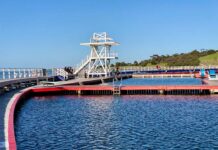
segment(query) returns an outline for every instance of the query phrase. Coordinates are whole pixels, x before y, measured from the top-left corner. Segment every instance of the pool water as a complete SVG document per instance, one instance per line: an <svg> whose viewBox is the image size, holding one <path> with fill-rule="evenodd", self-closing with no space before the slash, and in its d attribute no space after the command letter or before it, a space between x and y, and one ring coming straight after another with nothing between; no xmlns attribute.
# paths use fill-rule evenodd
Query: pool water
<svg viewBox="0 0 218 150"><path fill-rule="evenodd" d="M29 99L18 109L15 122L16 141L19 150L53 150L90 149L107 149L111 150L130 149L181 149L218 149L218 96L165 96L159 95L151 96L143 95L139 96L136 95L132 96L122 96L118 97L114 96L62 96L34 97Z"/></svg>
<svg viewBox="0 0 218 150"><path fill-rule="evenodd" d="M114 82L114 84L118 85L120 84L125 85L200 85L202 84L202 80L197 78L131 78L129 79L125 79L121 81L118 81ZM113 83L108 83L109 85L113 84Z"/></svg>

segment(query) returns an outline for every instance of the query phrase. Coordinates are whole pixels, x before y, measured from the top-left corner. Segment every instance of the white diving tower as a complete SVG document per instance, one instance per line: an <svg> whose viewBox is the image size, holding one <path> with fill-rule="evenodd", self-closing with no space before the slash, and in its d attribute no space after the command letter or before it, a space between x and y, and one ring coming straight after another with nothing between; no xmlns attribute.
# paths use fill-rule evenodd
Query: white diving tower
<svg viewBox="0 0 218 150"><path fill-rule="evenodd" d="M101 33L93 33L93 35L91 38L89 43L81 43L80 45L84 46L88 46L92 49L91 50L90 56L89 54L86 59L82 61L82 62L80 65L76 67L74 74L77 74L81 72L82 70L86 72L87 76L87 77L100 76L106 76L104 77L110 76L111 69L110 66L111 66L111 62L113 59L117 59L118 57L116 53L111 52L111 47L114 46L119 45L119 43L113 41L113 39L109 37L107 33L105 32Z"/></svg>

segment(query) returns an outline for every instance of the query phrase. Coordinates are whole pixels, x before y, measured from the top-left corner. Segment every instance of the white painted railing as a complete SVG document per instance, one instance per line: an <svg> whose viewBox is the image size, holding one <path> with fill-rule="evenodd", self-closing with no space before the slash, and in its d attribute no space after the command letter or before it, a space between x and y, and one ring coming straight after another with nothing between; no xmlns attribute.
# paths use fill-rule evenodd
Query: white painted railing
<svg viewBox="0 0 218 150"><path fill-rule="evenodd" d="M91 58L96 58L94 57L92 55L92 57L89 55L87 55L86 59L82 60L82 62L75 67L75 71L74 74L76 74L84 68L89 62ZM118 57L118 53L110 52L112 53L107 53L105 57L105 55L102 56L102 54L100 58L105 58L103 57L108 58L117 58ZM96 56L97 59L99 57Z"/></svg>
<svg viewBox="0 0 218 150"><path fill-rule="evenodd" d="M107 57L110 57L114 58L118 57L118 53L112 53L114 52L107 54Z"/></svg>
<svg viewBox="0 0 218 150"><path fill-rule="evenodd" d="M57 75L65 77L65 78L70 74L63 69L65 68L53 68L52 71L52 76L59 76Z"/></svg>
<svg viewBox="0 0 218 150"><path fill-rule="evenodd" d="M13 79L20 78L35 77L39 77L43 76L43 69L41 68L0 68L0 80Z"/></svg>
<svg viewBox="0 0 218 150"><path fill-rule="evenodd" d="M160 67L159 69L156 67L150 66L152 67L145 67L135 66L131 66L119 67L119 70L122 71L151 71L155 70L153 71L158 70L189 70L204 69L218 69L218 66L212 65L208 66L176 66L164 67Z"/></svg>
<svg viewBox="0 0 218 150"><path fill-rule="evenodd" d="M91 56L87 55L86 59L82 60L81 64L77 65L75 69L75 72L73 73L77 74L81 69L83 69L84 66L89 62L90 58L90 57Z"/></svg>

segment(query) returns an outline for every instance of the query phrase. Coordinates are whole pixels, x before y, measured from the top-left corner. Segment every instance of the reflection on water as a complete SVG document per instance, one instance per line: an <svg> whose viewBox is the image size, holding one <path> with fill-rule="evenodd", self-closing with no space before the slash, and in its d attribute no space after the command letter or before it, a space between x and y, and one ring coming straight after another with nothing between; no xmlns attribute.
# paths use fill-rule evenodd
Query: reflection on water
<svg viewBox="0 0 218 150"><path fill-rule="evenodd" d="M163 96L159 95L155 96L135 96L122 96L118 97L108 96L65 96L43 97L35 97L28 100L21 108L15 124L16 138L19 150L27 149L29 150L38 149L109 149L189 149L193 148L198 149L218 149L218 96Z"/></svg>

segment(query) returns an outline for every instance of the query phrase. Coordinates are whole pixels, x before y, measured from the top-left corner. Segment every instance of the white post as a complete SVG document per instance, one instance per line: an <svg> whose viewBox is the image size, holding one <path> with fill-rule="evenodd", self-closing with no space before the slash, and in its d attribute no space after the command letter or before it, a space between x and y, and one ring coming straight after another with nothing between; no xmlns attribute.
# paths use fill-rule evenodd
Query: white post
<svg viewBox="0 0 218 150"><path fill-rule="evenodd" d="M3 76L2 77L4 81L5 78L5 69L3 67L2 72Z"/></svg>
<svg viewBox="0 0 218 150"><path fill-rule="evenodd" d="M39 69L36 69L36 77L39 77Z"/></svg>
<svg viewBox="0 0 218 150"><path fill-rule="evenodd" d="M41 71L39 73L41 78L42 74L42 69L38 70Z"/></svg>
<svg viewBox="0 0 218 150"><path fill-rule="evenodd" d="M8 69L8 79L11 79L10 69Z"/></svg>
<svg viewBox="0 0 218 150"><path fill-rule="evenodd" d="M19 71L18 77L21 78L22 77L21 70L20 68Z"/></svg>
<svg viewBox="0 0 218 150"><path fill-rule="evenodd" d="M16 69L15 68L13 69L14 71L13 75L14 73L14 79L16 79Z"/></svg>
<svg viewBox="0 0 218 150"><path fill-rule="evenodd" d="M23 77L26 78L26 71L27 70L23 69Z"/></svg>
<svg viewBox="0 0 218 150"><path fill-rule="evenodd" d="M54 76L54 68L52 68L52 76Z"/></svg>
<svg viewBox="0 0 218 150"><path fill-rule="evenodd" d="M33 69L29 69L31 70L31 74L30 74L32 78L33 76Z"/></svg>
<svg viewBox="0 0 218 150"><path fill-rule="evenodd" d="M28 77L31 77L31 71L32 70L28 69Z"/></svg>
<svg viewBox="0 0 218 150"><path fill-rule="evenodd" d="M37 72L36 69L33 69L33 74L32 72L33 77L36 77L37 76Z"/></svg>

